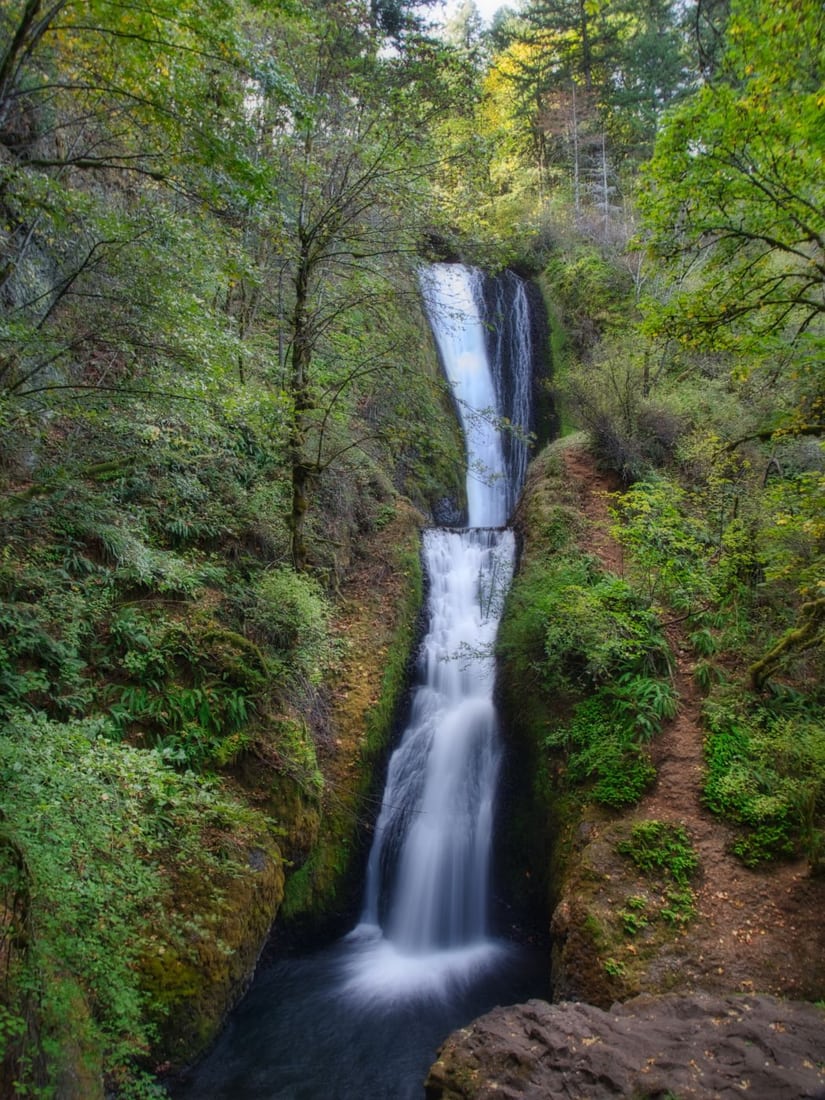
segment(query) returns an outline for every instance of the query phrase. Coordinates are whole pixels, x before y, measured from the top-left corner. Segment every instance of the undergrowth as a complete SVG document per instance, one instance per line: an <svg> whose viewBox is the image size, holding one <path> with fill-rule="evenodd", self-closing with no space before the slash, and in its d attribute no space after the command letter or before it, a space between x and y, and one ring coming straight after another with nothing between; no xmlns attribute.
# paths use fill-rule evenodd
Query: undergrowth
<svg viewBox="0 0 825 1100"><path fill-rule="evenodd" d="M573 527L552 525L553 552L530 559L515 582L500 632L499 648L521 688L538 692L549 714L560 713L560 703L567 702L571 717L552 723L541 739L547 752L563 755L563 765L556 770L564 786L584 791L594 800L615 808L636 803L656 775L646 745L676 712L677 698L669 677L670 654L657 617L625 581L600 569L596 559L558 546L572 540Z"/></svg>
<svg viewBox="0 0 825 1100"><path fill-rule="evenodd" d="M656 919L675 926L688 924L696 916L695 895L690 883L699 869L699 861L686 830L682 826L657 820L643 820L633 824L629 836L616 844L616 851L632 861L638 870L654 887L653 896L635 894L628 897L623 908L618 912L625 932L633 937Z"/></svg>
<svg viewBox="0 0 825 1100"><path fill-rule="evenodd" d="M112 744L112 731L103 719L59 723L22 713L11 716L0 742L0 781L5 795L0 835L0 901L6 917L0 929L0 953L6 969L0 991L0 1060L3 1078L15 1079L15 1096L47 1099L79 1047L90 1064L100 1066L112 1087L132 1079L154 1036L146 993L141 986L138 965L158 928L169 943L186 942L201 914L188 914L170 905L169 865L212 883L218 909L222 901L216 881L252 873L237 852L270 829L266 820L192 775L173 772L158 753Z"/></svg>
<svg viewBox="0 0 825 1100"><path fill-rule="evenodd" d="M771 860L804 856L815 874L825 868L825 744L820 680L822 648L814 631L807 645L794 643L802 635L793 611L794 593L783 581L794 566L803 593L811 600L810 565L814 528L807 522L793 540L788 517L778 516L776 532L766 541L755 518L741 515L738 502L746 487L747 466L709 457L694 441L690 455L706 464L706 482L690 494L660 471L618 498L614 533L628 550L630 574L635 584L661 604L662 612L684 622L687 639L696 655L694 675L707 700L704 711L706 772L703 793L706 806L739 828L731 851L750 868ZM739 665L739 678L731 679L728 671ZM766 648L777 657L760 657Z"/></svg>
<svg viewBox="0 0 825 1100"><path fill-rule="evenodd" d="M818 715L801 697L780 693L771 698L749 699L721 689L708 700L705 707L707 772L704 787L704 799L709 808L739 826L739 833L732 850L749 867L767 860L805 855L814 873L825 871L825 741Z"/></svg>

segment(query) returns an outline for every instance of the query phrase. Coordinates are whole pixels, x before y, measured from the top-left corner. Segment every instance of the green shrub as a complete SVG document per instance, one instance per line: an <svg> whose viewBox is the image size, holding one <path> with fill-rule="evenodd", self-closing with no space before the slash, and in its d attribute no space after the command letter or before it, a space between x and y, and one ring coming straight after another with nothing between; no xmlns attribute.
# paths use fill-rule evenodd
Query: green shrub
<svg viewBox="0 0 825 1100"><path fill-rule="evenodd" d="M611 977L622 978L626 975L627 969L624 963L609 956L603 963L605 972Z"/></svg>
<svg viewBox="0 0 825 1100"><path fill-rule="evenodd" d="M645 820L634 823L628 838L617 842L616 850L631 859L643 874L671 879L678 887L686 887L698 868L698 860L685 829L681 826L657 820Z"/></svg>
<svg viewBox="0 0 825 1100"><path fill-rule="evenodd" d="M564 378L562 391L578 422L588 433L590 447L600 466L616 472L625 486L646 478L654 468L672 464L680 441L687 428L687 419L671 406L658 385L653 395L652 375L662 376L652 363L660 355L636 332L620 336L615 334L602 341L589 356Z"/></svg>
<svg viewBox="0 0 825 1100"><path fill-rule="evenodd" d="M686 925L695 918L697 912L696 905L696 898L693 890L687 886L679 889L669 888L665 893L665 902L659 910L660 916L669 923L675 925Z"/></svg>
<svg viewBox="0 0 825 1100"><path fill-rule="evenodd" d="M576 567L557 576L554 605L545 632L545 675L554 689L595 685L622 671L633 669L651 669L663 660L664 646L656 619L640 602L625 582L607 573L591 580L583 569L580 583L576 583Z"/></svg>
<svg viewBox="0 0 825 1100"><path fill-rule="evenodd" d="M273 647L281 656L287 669L307 678L313 685L319 683L324 670L332 658L333 650L330 631L330 606L319 583L312 577L298 573L285 565L265 572L255 585L253 601L247 613L247 627L255 637Z"/></svg>
<svg viewBox="0 0 825 1100"><path fill-rule="evenodd" d="M716 596L708 563L710 536L701 523L688 514L684 504L684 492L674 482L658 476L636 484L617 499L615 514L618 521L612 532L627 550L633 577L648 598L665 601L675 608L692 610Z"/></svg>
<svg viewBox="0 0 825 1100"><path fill-rule="evenodd" d="M548 695L593 688L623 674L634 672L650 674L669 667L669 652L657 618L623 580L601 571L595 561L585 555L558 555L531 564L516 580L500 633L499 649L527 679L538 683Z"/></svg>
<svg viewBox="0 0 825 1100"><path fill-rule="evenodd" d="M693 674L696 682L701 692L706 695L710 693L714 685L724 683L725 681L725 675L723 671L719 666L712 662L707 660L701 660L696 663L693 670Z"/></svg>
<svg viewBox="0 0 825 1100"><path fill-rule="evenodd" d="M632 299L632 287L629 273L611 261L597 246L577 241L567 253L554 253L543 273L549 287L549 295L562 311L564 324L578 354L585 357L605 329L622 327L627 324L628 304ZM594 310L594 303L598 303L598 309Z"/></svg>
<svg viewBox="0 0 825 1100"><path fill-rule="evenodd" d="M749 866L772 859L804 854L815 871L822 870L825 844L825 738L818 708L808 706L804 699L778 700L772 705L757 701L719 695L709 700L705 707L707 771L703 797L710 809L740 826L743 834L734 842L733 851Z"/></svg>
<svg viewBox="0 0 825 1100"><path fill-rule="evenodd" d="M167 768L159 754L112 743L112 733L101 719L58 724L41 716L17 715L0 732L0 786L3 790L3 819L0 828L0 895L7 918L0 927L0 954L5 962L0 978L0 1046L16 1069L18 1096L50 1097L61 1065L82 1050L114 1080L131 1075L133 1062L144 1055L152 1037L147 998L139 983L137 964L158 928L173 942L187 938L186 916L166 905L169 884L161 866L178 866L212 883L219 901L218 874L250 872L234 860L221 837L263 827L263 819L222 797L190 774L181 776ZM71 1034L63 1027L71 1019Z"/></svg>
<svg viewBox="0 0 825 1100"><path fill-rule="evenodd" d="M623 580L601 570L596 560L586 555L556 554L531 561L515 580L499 635L499 648L520 683L538 691L550 709L561 695L576 696L588 692L590 697L576 703L571 720L559 725L546 739L545 747L565 752L564 782L569 786L586 787L590 798L615 808L636 803L655 777L655 771L642 742L650 739L676 711L677 699L669 680L659 675L670 670L670 654L657 617Z"/></svg>

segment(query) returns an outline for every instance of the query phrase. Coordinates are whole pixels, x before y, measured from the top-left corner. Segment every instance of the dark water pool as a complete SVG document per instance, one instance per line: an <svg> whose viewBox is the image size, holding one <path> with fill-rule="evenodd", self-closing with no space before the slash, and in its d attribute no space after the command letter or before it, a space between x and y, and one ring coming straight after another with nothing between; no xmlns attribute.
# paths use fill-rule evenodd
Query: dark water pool
<svg viewBox="0 0 825 1100"><path fill-rule="evenodd" d="M423 1082L440 1044L450 1032L495 1006L547 995L543 977L549 967L545 955L490 940L476 948L435 956L399 958L375 930L361 928L339 942L308 957L281 962L262 971L208 1057L172 1090L178 1100L417 1100L424 1096Z"/></svg>

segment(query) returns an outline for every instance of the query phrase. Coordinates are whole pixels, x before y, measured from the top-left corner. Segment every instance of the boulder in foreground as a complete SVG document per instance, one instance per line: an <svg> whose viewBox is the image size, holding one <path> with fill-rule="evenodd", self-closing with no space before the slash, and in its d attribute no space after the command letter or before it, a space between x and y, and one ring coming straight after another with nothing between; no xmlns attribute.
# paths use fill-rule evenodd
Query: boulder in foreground
<svg viewBox="0 0 825 1100"><path fill-rule="evenodd" d="M810 1003L784 1001L770 996L644 995L603 1010L591 1005L571 1002L552 1005L535 999L524 1005L495 1009L454 1034L444 1044L426 1082L427 1100L538 1100L542 1098L581 1100L678 1096L680 1100L706 1100L744 1094L752 1100L825 1100L825 1012Z"/></svg>

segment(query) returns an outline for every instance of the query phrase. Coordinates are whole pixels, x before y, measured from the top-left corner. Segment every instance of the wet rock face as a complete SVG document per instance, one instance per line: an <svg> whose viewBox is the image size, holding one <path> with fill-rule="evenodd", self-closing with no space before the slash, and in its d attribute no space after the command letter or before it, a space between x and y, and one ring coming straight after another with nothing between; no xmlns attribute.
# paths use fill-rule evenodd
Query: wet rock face
<svg viewBox="0 0 825 1100"><path fill-rule="evenodd" d="M433 521L437 526L458 527L465 526L467 521L466 509L462 508L457 501L450 497L441 497L433 506Z"/></svg>
<svg viewBox="0 0 825 1100"><path fill-rule="evenodd" d="M572 1002L553 1005L534 1000L520 1006L498 1008L453 1034L444 1044L426 1082L426 1100L537 1100L541 1098L603 1100L677 1097L681 1100L712 1100L744 1095L753 1100L825 1100L825 1013L810 1003L782 1001L768 996L644 995L604 1011L592 1005Z"/></svg>

